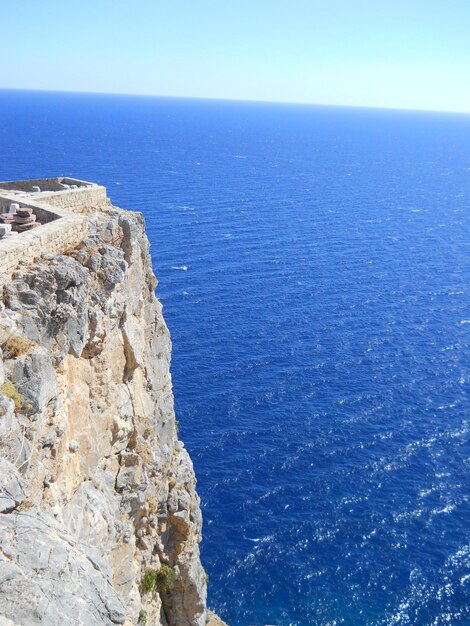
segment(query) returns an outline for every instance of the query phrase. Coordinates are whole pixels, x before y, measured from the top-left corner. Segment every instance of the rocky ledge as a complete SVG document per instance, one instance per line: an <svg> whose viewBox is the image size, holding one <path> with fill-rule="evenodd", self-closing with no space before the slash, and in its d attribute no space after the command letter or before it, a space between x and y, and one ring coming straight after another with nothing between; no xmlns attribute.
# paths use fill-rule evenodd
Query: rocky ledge
<svg viewBox="0 0 470 626"><path fill-rule="evenodd" d="M21 268L3 287L0 317L0 624L34 625L97 624L200 626L206 625L206 577L200 561L201 515L191 460L178 438L169 368L171 341L154 289L156 285L141 216L111 207L89 217L89 237L67 254L44 256Z"/></svg>

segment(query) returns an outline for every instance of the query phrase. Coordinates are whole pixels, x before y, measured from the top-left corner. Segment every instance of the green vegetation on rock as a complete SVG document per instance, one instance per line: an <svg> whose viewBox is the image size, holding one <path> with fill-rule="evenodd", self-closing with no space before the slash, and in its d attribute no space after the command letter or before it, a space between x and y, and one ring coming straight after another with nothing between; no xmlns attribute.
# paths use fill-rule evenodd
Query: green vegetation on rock
<svg viewBox="0 0 470 626"><path fill-rule="evenodd" d="M157 572L153 569L148 568L145 572L142 581L142 588L145 593L149 593L153 591L155 587L157 579Z"/></svg>
<svg viewBox="0 0 470 626"><path fill-rule="evenodd" d="M23 404L21 395L19 393L16 389L14 385L9 381L5 381L0 387L0 391L6 395L6 396L14 401L15 407L15 412L17 412L21 409Z"/></svg>
<svg viewBox="0 0 470 626"><path fill-rule="evenodd" d="M166 564L162 564L157 576L156 584L157 588L160 593L167 593L171 587L173 580L174 572L172 568Z"/></svg>
<svg viewBox="0 0 470 626"><path fill-rule="evenodd" d="M146 593L150 593L156 589L160 593L167 593L171 587L174 575L174 571L168 564L162 564L160 569L158 572L154 569L148 568L145 572L142 579L141 586L142 590Z"/></svg>

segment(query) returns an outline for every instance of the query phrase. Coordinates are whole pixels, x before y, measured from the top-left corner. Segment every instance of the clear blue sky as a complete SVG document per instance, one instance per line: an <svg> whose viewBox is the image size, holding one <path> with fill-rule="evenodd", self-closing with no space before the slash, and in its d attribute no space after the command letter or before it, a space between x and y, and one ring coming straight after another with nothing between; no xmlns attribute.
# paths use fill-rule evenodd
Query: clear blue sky
<svg viewBox="0 0 470 626"><path fill-rule="evenodd" d="M125 93L393 107L470 112L470 0L258 0L82 0L78 2L51 0L3 0L2 5L0 75L0 87Z"/></svg>

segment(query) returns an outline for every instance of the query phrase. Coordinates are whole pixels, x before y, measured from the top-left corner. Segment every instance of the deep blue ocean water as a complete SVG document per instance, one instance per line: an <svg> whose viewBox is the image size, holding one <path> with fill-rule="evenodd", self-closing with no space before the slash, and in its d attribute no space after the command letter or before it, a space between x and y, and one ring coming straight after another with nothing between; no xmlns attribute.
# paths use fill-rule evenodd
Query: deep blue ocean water
<svg viewBox="0 0 470 626"><path fill-rule="evenodd" d="M470 300L469 295L470 115L405 112L307 106L0 91L0 180L68 175L105 184L114 204L144 212L159 284L157 289L173 339L173 382L181 435L194 460L205 521L202 557L210 577L209 602L232 626L470 624L469 363Z"/></svg>

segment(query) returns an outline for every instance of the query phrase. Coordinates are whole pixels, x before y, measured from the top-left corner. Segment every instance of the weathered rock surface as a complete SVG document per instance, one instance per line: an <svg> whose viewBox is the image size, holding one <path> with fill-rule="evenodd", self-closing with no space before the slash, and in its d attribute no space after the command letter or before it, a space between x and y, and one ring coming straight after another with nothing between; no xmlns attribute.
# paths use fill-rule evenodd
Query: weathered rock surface
<svg viewBox="0 0 470 626"><path fill-rule="evenodd" d="M176 433L170 370L171 343L158 300L141 216L111 208L90 216L90 237L68 255L43 257L18 271L4 287L0 308L0 586L0 625L127 624L202 626L206 624L206 577L199 558L201 515L192 464ZM163 564L171 568L172 581L168 591L160 583L144 586L145 574L158 574Z"/></svg>

